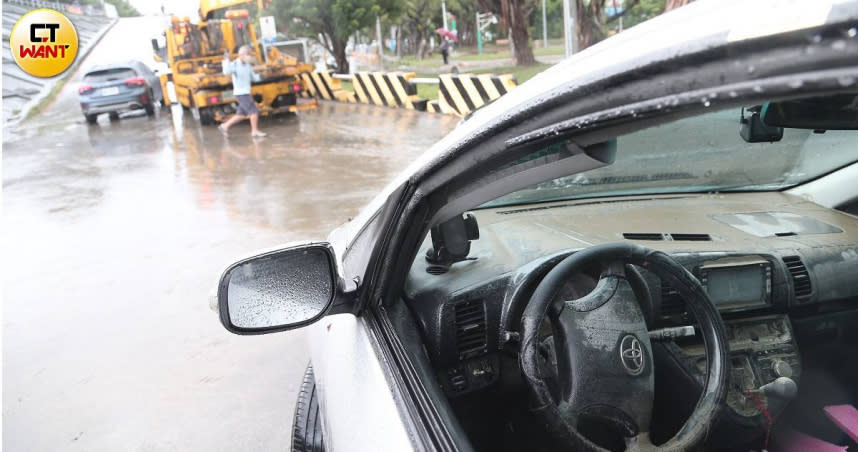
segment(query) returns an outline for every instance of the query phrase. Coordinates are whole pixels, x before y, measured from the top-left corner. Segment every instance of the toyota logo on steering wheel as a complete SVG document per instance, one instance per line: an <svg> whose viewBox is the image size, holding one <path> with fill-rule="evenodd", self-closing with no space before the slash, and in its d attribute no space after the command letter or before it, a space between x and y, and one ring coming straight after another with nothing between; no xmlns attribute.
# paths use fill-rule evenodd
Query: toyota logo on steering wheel
<svg viewBox="0 0 858 452"><path fill-rule="evenodd" d="M620 345L620 360L627 373L634 376L641 374L645 367L645 355L640 341L633 335L629 334L622 338Z"/></svg>

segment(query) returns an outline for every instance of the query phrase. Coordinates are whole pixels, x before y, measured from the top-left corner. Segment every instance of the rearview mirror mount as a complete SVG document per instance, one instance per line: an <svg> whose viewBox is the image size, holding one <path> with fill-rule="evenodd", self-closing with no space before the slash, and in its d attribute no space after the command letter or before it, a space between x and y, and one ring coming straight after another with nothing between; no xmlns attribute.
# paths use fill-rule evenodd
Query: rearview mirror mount
<svg viewBox="0 0 858 452"><path fill-rule="evenodd" d="M218 309L221 322L228 331L238 334L262 334L298 328L310 324L322 317L330 308L337 290L338 280L333 251L328 243L309 243L259 255L234 263L223 273L218 286Z"/></svg>
<svg viewBox="0 0 858 452"><path fill-rule="evenodd" d="M760 112L761 108L759 105L748 109L750 116L746 117L744 107L741 111L740 116L740 135L743 140L748 143L777 142L783 138L784 131L782 127L769 126L763 122Z"/></svg>

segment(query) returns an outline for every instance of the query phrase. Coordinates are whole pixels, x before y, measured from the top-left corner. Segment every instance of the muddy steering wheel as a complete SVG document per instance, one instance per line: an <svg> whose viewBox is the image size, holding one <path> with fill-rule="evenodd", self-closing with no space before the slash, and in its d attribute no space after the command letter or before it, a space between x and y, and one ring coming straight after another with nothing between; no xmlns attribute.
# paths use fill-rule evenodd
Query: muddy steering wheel
<svg viewBox="0 0 858 452"><path fill-rule="evenodd" d="M594 246L570 255L553 268L538 285L522 315L520 365L536 405L535 411L543 418L552 434L573 450L605 450L579 432L581 422L594 421L611 426L624 437L626 450L686 450L700 444L704 439L726 397L729 348L722 319L699 281L687 270L665 253L628 243L618 243ZM652 350L643 313L625 274L627 264L639 266L653 272L677 290L696 319L702 334L707 361L707 375L702 393L692 414L674 437L659 446L653 445L649 436L654 394L654 379ZM553 328L559 387L553 394L542 373L539 361L539 328L547 314ZM583 272L593 265L601 265L601 277L592 292L576 300L559 300L558 295L564 283L575 273Z"/></svg>

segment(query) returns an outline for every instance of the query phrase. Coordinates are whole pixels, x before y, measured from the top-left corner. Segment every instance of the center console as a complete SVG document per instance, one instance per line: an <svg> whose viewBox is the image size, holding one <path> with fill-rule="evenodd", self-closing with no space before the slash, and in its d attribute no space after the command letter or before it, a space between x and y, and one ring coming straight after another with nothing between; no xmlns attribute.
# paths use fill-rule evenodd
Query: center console
<svg viewBox="0 0 858 452"><path fill-rule="evenodd" d="M761 412L757 402L748 393L781 377L788 377L798 382L801 371L801 363L797 345L794 338L790 321L786 315L770 315L724 322L731 350L730 363L731 367L728 384L729 388L727 404L736 416L755 422ZM703 347L698 341L676 341L668 346L686 369L698 382L702 387L706 374L706 359ZM770 402L763 396L760 400L765 406ZM770 409L777 409L779 404L774 402Z"/></svg>

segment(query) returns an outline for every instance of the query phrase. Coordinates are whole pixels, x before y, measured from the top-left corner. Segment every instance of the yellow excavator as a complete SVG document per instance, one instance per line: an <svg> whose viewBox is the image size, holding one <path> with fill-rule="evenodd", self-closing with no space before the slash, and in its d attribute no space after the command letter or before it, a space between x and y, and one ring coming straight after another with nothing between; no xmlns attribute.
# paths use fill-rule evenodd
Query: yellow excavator
<svg viewBox="0 0 858 452"><path fill-rule="evenodd" d="M251 93L262 116L317 108L318 102L314 99L302 99L299 94L306 88L299 74L313 71L313 65L302 63L270 46L268 55L263 55L249 16L248 9L229 9L236 6L250 4L254 0L200 0L200 21L193 24L188 17L181 18L172 16L164 34L164 46L159 45L157 38L152 40L156 60L167 64L170 71L161 75L161 82L166 104L176 101L186 108L205 125L212 124L222 121L235 111L236 101L232 93L231 76L222 73L222 62L226 52L234 60L240 47L246 44L253 49L255 59L254 70L262 80L253 83ZM168 99L167 82L172 81L175 91L175 99Z"/></svg>

